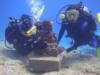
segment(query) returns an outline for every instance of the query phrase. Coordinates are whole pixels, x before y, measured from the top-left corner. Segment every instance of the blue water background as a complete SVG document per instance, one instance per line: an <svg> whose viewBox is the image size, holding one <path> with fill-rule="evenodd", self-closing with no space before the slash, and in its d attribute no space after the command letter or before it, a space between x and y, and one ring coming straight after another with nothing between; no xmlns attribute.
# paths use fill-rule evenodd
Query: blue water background
<svg viewBox="0 0 100 75"><path fill-rule="evenodd" d="M8 19L11 15L11 17L20 18L21 15L23 14L27 14L31 15L30 11L30 7L28 2L30 1L27 0L0 0L0 40L4 40L5 36L5 29L8 25ZM40 20L42 21L47 19L53 21L53 30L56 34L57 38L58 36L58 35L60 28L61 25L57 24L56 21L56 16L58 12L64 5L76 3L80 2L81 0L46 0L42 0L44 3L46 7L44 13L42 15ZM91 10L94 17L96 18L96 15L99 11L100 13L100 0L82 0L83 2L84 4L85 5ZM95 55L95 48L93 48L87 45L81 47L79 47L78 50L81 50L82 53L93 54ZM71 45L71 39L69 38L67 38L64 36L68 33L66 31L65 35L64 35L62 41L61 39L60 45L66 48L70 47ZM99 35L100 35L100 25L97 24L97 29L98 29L96 33Z"/></svg>

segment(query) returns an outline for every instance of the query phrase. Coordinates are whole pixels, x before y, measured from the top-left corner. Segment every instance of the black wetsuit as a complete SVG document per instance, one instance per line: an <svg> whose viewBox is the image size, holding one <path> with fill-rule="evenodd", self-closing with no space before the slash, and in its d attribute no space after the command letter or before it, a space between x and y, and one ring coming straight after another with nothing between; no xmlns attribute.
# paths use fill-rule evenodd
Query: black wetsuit
<svg viewBox="0 0 100 75"><path fill-rule="evenodd" d="M92 16L86 12L80 9L79 8L79 12L80 14L78 20L74 23L69 22L67 19L67 18L62 21L62 23L58 38L58 43L60 41L65 31L67 31L68 35L68 37L70 37L74 40L74 44L72 45L73 46L66 50L68 51L68 52L76 48L81 45L88 44L89 44L89 43L92 39L94 35L94 33L96 29L96 24ZM67 10L73 9L74 8L78 10L77 7L71 7L68 9Z"/></svg>

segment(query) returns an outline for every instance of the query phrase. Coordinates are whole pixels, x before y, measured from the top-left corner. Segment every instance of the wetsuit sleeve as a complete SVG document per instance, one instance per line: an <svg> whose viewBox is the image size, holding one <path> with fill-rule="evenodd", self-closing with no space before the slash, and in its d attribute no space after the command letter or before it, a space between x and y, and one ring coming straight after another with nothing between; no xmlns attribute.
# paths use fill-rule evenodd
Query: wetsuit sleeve
<svg viewBox="0 0 100 75"><path fill-rule="evenodd" d="M65 24L62 24L61 27L58 37L58 41L57 39L58 43L59 43L61 39L64 34L66 28Z"/></svg>

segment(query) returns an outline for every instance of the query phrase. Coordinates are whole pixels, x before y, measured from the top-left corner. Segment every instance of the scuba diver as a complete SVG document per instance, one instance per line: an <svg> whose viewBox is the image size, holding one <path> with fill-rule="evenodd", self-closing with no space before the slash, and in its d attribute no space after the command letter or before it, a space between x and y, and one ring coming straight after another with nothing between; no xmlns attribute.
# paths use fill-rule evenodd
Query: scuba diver
<svg viewBox="0 0 100 75"><path fill-rule="evenodd" d="M17 52L21 54L21 55L25 55L29 53L31 50L32 52L31 42L27 40L30 40L32 38L27 36L26 37L25 33L28 29L32 27L32 23L30 17L27 15L22 15L21 19L18 19L20 20L10 17L9 20L9 26L6 28L5 33L5 39L9 44L13 44L13 45Z"/></svg>
<svg viewBox="0 0 100 75"><path fill-rule="evenodd" d="M12 44L18 53L19 54L23 56L26 56L27 55L32 51L39 55L43 54L44 51L46 47L46 46L45 42L40 39L42 38L38 39L39 37L38 38L37 33L40 29L38 28L42 28L38 25L36 27L35 23L33 26L32 18L28 15L23 15L22 14L21 19L18 20L14 18L10 17L9 20L9 26L6 28L5 33L5 41L6 41L10 44ZM42 49L44 50L40 50L41 49ZM41 22L40 24L42 24ZM5 43L6 45L6 42Z"/></svg>
<svg viewBox="0 0 100 75"><path fill-rule="evenodd" d="M60 15L62 19L61 27L58 38L58 43L59 43L65 31L67 31L67 36L65 37L69 37L73 39L73 45L69 48L67 50L67 52L73 51L72 50L77 48L78 47L82 45L88 44L96 48L100 46L100 40L99 35L98 37L95 33L96 29L97 31L96 26L97 28L96 23L93 17L90 12L86 6L85 7L81 1L79 4L73 4L68 6L68 8L66 8L66 10Z"/></svg>

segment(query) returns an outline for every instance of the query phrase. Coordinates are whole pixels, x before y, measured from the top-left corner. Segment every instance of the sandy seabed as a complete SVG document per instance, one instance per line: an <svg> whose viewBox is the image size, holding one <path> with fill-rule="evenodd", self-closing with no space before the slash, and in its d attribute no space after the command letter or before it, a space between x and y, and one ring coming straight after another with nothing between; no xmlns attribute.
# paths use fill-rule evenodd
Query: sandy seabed
<svg viewBox="0 0 100 75"><path fill-rule="evenodd" d="M62 63L62 67L58 70L60 71L56 71L44 73L31 73L26 69L24 61L27 60L26 57L24 57L18 56L14 50L10 50L5 47L3 42L4 41L0 42L0 75L100 75L100 58L94 57L95 56L84 55L77 53L71 53L67 54L67 56L63 58L62 62L60 63Z"/></svg>

